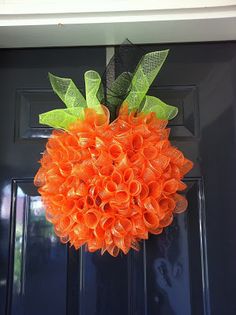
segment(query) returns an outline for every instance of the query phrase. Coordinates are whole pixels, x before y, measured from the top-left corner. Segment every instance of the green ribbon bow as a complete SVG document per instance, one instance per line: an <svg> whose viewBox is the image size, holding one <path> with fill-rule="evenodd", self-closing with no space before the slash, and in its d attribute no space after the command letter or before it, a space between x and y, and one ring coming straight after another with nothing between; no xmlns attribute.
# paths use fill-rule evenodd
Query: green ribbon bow
<svg viewBox="0 0 236 315"><path fill-rule="evenodd" d="M133 74L125 72L118 76L112 84L107 94L107 105L110 111L114 111L120 105L127 105L129 112L133 111L147 113L154 112L159 119L168 120L172 119L177 115L178 111L176 107L168 105L159 99L153 96L146 95L150 87L160 70L167 57L169 50L149 52L143 56L137 66ZM66 109L56 109L39 115L39 122L59 129L68 130L69 125L79 119L84 120L84 109L88 107L94 109L98 114L102 114L103 110L101 105L101 101L104 97L100 74L91 70L84 73L84 78L85 82L86 100L85 98L70 78L61 78L49 73L50 82L53 90L66 105ZM127 95L123 102L118 97L122 95Z"/></svg>

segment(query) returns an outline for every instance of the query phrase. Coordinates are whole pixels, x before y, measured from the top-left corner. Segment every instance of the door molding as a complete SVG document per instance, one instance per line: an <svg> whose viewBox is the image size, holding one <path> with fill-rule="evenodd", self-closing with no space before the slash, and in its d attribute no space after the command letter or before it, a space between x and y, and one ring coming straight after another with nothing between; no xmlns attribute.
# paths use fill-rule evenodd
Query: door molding
<svg viewBox="0 0 236 315"><path fill-rule="evenodd" d="M149 0L144 8L137 0L137 4L129 2L126 6L123 2L114 6L114 2L110 1L110 5L105 6L106 0L100 2L89 8L86 4L81 8L75 5L70 6L70 11L57 3L56 7L57 13L53 13L53 6L26 5L27 0L22 0L17 4L0 4L0 48L23 47L35 47L109 45L117 45L124 41L125 38L129 38L133 43L158 43L185 42L215 41L236 40L236 5L235 0L225 1L225 5L219 5L217 0L208 0L207 7L204 3L193 1L188 2L182 0L179 5L173 2L172 6L156 4Z"/></svg>

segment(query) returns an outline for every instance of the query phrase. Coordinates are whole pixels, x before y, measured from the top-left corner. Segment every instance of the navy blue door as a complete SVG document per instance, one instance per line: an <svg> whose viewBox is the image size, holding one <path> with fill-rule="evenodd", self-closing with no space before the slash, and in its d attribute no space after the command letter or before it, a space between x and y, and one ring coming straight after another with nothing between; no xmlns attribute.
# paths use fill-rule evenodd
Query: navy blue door
<svg viewBox="0 0 236 315"><path fill-rule="evenodd" d="M0 192L1 196L0 213L0 314L13 315L164 315L236 315L235 293L236 289L235 211L236 137L236 43L203 43L199 44L178 44L141 46L146 51L171 48L169 57L150 93L179 108L179 116L170 122L172 140L196 165L186 179L189 204L188 211L176 217L173 223L162 235L152 237L142 245L142 250L115 258L97 253L88 253L83 250L77 251L59 243L50 224L46 222L42 203L33 183L33 177L38 168L37 164L51 130L38 124L38 113L63 106L50 88L47 76L48 71L64 77L72 77L79 87L83 90L83 73L90 68L103 73L106 61L106 47L97 47L0 50L0 109L1 113L0 132Z"/></svg>

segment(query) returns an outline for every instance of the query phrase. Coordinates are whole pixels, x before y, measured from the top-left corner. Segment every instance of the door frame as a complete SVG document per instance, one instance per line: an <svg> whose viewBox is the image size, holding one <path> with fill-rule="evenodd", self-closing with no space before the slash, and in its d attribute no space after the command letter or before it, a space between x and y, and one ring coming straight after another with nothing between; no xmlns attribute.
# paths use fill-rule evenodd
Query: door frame
<svg viewBox="0 0 236 315"><path fill-rule="evenodd" d="M50 47L104 45L118 45L126 38L137 44L215 41L221 41L236 40L236 0L225 0L223 5L217 0L208 0L207 2L194 0L168 1L168 3L160 3L151 0L130 2L102 0L98 2L94 0L78 5L78 1L73 1L69 8L64 1L53 5L53 0L46 2L43 7L38 0L29 5L28 0L20 0L16 2L0 3L0 48L31 47Z"/></svg>

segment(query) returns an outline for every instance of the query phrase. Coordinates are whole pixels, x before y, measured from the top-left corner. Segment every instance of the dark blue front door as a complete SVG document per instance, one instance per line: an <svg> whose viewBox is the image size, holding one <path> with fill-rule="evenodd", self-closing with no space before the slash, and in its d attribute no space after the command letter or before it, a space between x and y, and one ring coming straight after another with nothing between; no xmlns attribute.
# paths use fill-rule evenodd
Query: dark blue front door
<svg viewBox="0 0 236 315"><path fill-rule="evenodd" d="M103 74L106 60L106 47L98 47L0 50L0 100L1 104L0 141L0 191L1 195L0 214L0 314L13 315L208 315L236 315L235 293L236 289L235 211L236 135L236 91L236 43L203 43L141 46L146 51L171 48L169 57L150 93L179 108L179 115L170 123L172 140L196 165L187 178L189 207L187 212L176 217L173 223L162 235L152 237L142 245L142 250L115 258L97 253L88 253L83 250L77 251L59 243L53 232L52 226L45 220L43 207L39 196L33 184L33 177L38 168L37 164L51 130L38 124L38 114L62 105L50 89L47 73L51 72L63 77L71 77L83 90L83 73L92 68Z"/></svg>

